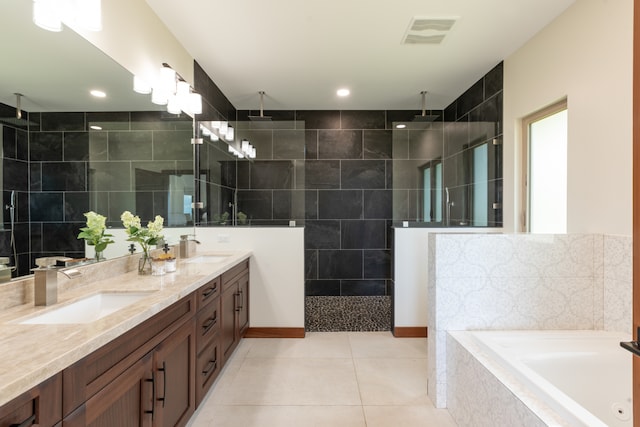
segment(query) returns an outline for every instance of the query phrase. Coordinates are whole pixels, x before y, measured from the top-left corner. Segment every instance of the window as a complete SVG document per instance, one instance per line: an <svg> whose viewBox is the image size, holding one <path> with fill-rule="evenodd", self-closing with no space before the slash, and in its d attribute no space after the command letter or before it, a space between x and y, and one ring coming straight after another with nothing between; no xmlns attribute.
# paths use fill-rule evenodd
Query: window
<svg viewBox="0 0 640 427"><path fill-rule="evenodd" d="M473 208L472 223L473 226L488 226L489 193L488 180L489 167L488 150L488 144L485 143L472 148L472 157L473 161L472 166L473 175L472 186L472 210Z"/></svg>
<svg viewBox="0 0 640 427"><path fill-rule="evenodd" d="M524 182L525 186L523 193L526 199L525 229L533 233L567 233L567 105L566 100L523 119L524 133L526 140L526 157Z"/></svg>

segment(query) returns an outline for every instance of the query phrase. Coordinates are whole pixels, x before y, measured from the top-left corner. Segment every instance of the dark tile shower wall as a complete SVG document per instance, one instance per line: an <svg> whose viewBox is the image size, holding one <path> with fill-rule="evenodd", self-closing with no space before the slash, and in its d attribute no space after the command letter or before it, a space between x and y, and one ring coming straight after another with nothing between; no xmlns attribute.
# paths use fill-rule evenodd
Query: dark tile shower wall
<svg viewBox="0 0 640 427"><path fill-rule="evenodd" d="M306 134L305 188L306 192L305 257L306 277L305 292L306 296L388 296L389 281L391 277L391 243L389 237L392 215L391 155L392 133L387 127L386 111L298 111L296 120L304 120Z"/></svg>
<svg viewBox="0 0 640 427"><path fill-rule="evenodd" d="M6 153L16 153L16 158L3 158L3 167L5 200L12 189L18 189L18 216L25 229L21 241L20 274L28 274L37 257L55 255L84 257L84 242L76 238L80 228L86 223L83 213L93 210L108 217L108 225L121 226L119 216L125 210L134 211L144 221L152 219L156 214L161 215L168 221L168 206L167 201L168 175L192 174L192 119L159 112L65 112L61 113L29 113L29 144L26 150L26 132L16 134L14 151L8 138ZM99 125L103 130L91 130L90 125ZM7 254L3 244L0 256Z"/></svg>

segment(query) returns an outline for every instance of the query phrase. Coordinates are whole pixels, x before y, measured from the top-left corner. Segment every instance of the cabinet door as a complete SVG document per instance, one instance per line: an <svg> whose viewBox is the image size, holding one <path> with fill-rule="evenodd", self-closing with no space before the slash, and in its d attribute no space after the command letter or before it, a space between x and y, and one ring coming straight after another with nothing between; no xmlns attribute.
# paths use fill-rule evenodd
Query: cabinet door
<svg viewBox="0 0 640 427"><path fill-rule="evenodd" d="M169 427L185 425L195 410L195 320L192 319L185 324L168 337L155 349L153 358L154 370L157 380L156 386L155 407L158 416L154 425Z"/></svg>
<svg viewBox="0 0 640 427"><path fill-rule="evenodd" d="M154 408L153 401L153 396L157 387L157 379L152 370L152 355L149 353L121 374L112 382L70 414L63 421L63 427L111 427L115 426L124 427L150 427L158 415Z"/></svg>
<svg viewBox="0 0 640 427"><path fill-rule="evenodd" d="M225 289L222 294L221 307L221 319L220 340L224 358L225 361L231 354L237 341L236 335L237 325L237 318L236 311L238 306L237 302L238 296L238 289L237 284Z"/></svg>
<svg viewBox="0 0 640 427"><path fill-rule="evenodd" d="M24 425L27 426L36 425L44 427L51 427L62 419L61 409L62 374L57 374L29 391L14 399L0 408L0 427L4 427Z"/></svg>
<svg viewBox="0 0 640 427"><path fill-rule="evenodd" d="M249 276L250 275L246 274L239 279L239 291L238 300L239 306L238 315L239 317L238 322L238 337L241 338L249 327Z"/></svg>
<svg viewBox="0 0 640 427"><path fill-rule="evenodd" d="M199 405L205 395L212 385L219 373L222 367L222 360L220 356L219 345L219 340L215 338L206 345L198 355L196 363L196 405Z"/></svg>

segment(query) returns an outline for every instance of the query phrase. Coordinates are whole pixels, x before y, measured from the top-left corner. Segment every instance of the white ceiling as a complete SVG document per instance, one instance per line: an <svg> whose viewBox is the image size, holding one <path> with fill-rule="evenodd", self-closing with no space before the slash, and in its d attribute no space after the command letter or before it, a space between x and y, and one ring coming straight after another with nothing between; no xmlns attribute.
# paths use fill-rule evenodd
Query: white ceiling
<svg viewBox="0 0 640 427"><path fill-rule="evenodd" d="M177 38L238 109L258 109L259 103L258 90L265 90L265 109L421 109L420 91L428 90L427 109L443 109L499 62L515 51L569 6L574 0L408 0L385 1L377 0L326 0L314 2L306 0L146 0ZM441 45L405 45L401 43L412 17L458 18ZM349 98L338 98L335 93L341 86L352 90Z"/></svg>
<svg viewBox="0 0 640 427"><path fill-rule="evenodd" d="M186 49L198 62L237 108L256 110L259 105L258 90L266 90L265 109L402 109L419 110L421 106L420 91L428 90L427 109L442 109L499 62L516 50L576 0L398 0L394 2L375 0L326 0L319 2L304 0L180 0L146 0ZM30 111L125 111L162 109L149 102L149 96L133 93L130 73L67 27L59 34L37 28L31 21L31 1L0 0L0 34L3 40L0 50L0 102L15 106L15 92L24 93L23 109ZM458 18L441 45L401 45L412 17ZM97 100L87 95L90 88L101 88L109 94L107 100ZM349 98L338 98L334 92L340 87L348 87L352 93Z"/></svg>

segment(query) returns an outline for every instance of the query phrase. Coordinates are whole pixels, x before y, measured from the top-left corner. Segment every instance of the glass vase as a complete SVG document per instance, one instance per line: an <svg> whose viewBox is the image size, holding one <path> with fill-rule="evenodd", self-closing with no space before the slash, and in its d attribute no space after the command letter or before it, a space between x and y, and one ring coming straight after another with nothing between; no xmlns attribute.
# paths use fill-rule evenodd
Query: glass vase
<svg viewBox="0 0 640 427"><path fill-rule="evenodd" d="M138 274L143 275L151 275L152 273L152 261L148 254L147 253L143 253L143 254L139 260L138 269Z"/></svg>
<svg viewBox="0 0 640 427"><path fill-rule="evenodd" d="M96 262L98 262L105 259L102 251L95 251L95 256L94 258Z"/></svg>

